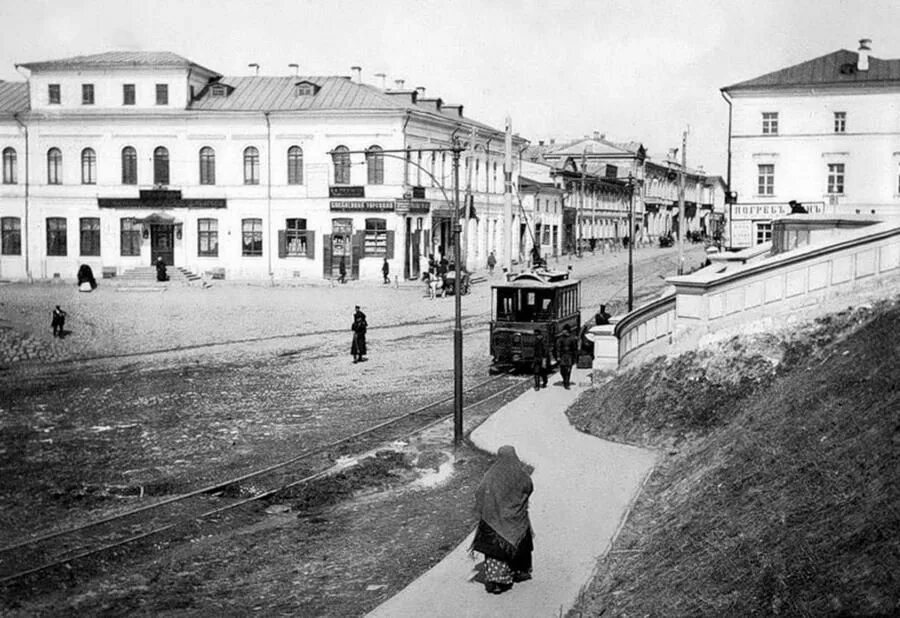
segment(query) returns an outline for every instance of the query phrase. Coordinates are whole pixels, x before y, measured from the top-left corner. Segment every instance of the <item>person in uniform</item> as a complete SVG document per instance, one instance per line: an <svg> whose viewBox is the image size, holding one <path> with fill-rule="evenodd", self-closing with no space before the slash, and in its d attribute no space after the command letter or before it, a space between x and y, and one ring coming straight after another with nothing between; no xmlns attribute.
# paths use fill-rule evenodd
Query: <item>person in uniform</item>
<svg viewBox="0 0 900 618"><path fill-rule="evenodd" d="M570 325L566 324L563 329L562 335L556 339L554 354L559 365L561 375L563 379L563 387L569 390L572 367L576 363L579 346L577 339L572 334Z"/></svg>
<svg viewBox="0 0 900 618"><path fill-rule="evenodd" d="M351 328L353 334L351 348L351 353L355 363L361 362L367 360L365 356L367 352L366 345L366 336L367 326L366 315L361 311L360 306L356 305Z"/></svg>
<svg viewBox="0 0 900 618"><path fill-rule="evenodd" d="M535 390L539 390L542 387L547 387L550 358L549 360L549 352L544 337L544 333L537 328L534 332L534 341L532 366L534 377Z"/></svg>

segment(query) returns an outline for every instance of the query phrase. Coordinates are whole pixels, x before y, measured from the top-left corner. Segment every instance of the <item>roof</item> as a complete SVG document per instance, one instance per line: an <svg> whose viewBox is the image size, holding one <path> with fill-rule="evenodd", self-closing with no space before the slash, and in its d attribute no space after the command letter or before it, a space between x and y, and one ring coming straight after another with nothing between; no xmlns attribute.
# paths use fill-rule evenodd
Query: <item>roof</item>
<svg viewBox="0 0 900 618"><path fill-rule="evenodd" d="M170 68L198 68L213 75L220 74L195 63L188 59L168 51L157 52L147 51L112 51L97 54L76 56L68 58L17 64L32 71L48 70L96 68L139 67Z"/></svg>
<svg viewBox="0 0 900 618"><path fill-rule="evenodd" d="M26 82L8 82L0 81L0 114L7 113L11 113L24 112L30 109L29 103L28 86Z"/></svg>
<svg viewBox="0 0 900 618"><path fill-rule="evenodd" d="M620 156L624 158L628 158L632 157L634 153L605 140L588 138L576 141L544 153L544 157L575 157L580 156L584 153L589 155Z"/></svg>
<svg viewBox="0 0 900 618"><path fill-rule="evenodd" d="M835 52L745 81L722 88L723 91L768 88L776 89L803 86L850 85L900 85L900 60L884 60L869 56L869 69L865 71L857 71L858 53L842 49Z"/></svg>

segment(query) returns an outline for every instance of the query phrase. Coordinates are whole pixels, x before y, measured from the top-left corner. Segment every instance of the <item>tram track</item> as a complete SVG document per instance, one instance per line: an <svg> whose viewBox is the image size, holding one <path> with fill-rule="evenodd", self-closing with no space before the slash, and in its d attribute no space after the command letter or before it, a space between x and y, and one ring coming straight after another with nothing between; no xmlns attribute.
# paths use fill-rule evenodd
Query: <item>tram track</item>
<svg viewBox="0 0 900 618"><path fill-rule="evenodd" d="M352 455L359 457L395 440L415 435L452 417L452 394L410 411L385 419L343 437L311 447L285 460L166 499L64 530L46 533L0 548L0 587L6 589L34 584L38 576L65 567L71 575L75 563L102 556L153 537L175 534L189 525L234 511L245 505L271 498L284 490L312 482L335 472L335 459ZM524 379L501 373L466 389L465 410L469 413L522 386Z"/></svg>

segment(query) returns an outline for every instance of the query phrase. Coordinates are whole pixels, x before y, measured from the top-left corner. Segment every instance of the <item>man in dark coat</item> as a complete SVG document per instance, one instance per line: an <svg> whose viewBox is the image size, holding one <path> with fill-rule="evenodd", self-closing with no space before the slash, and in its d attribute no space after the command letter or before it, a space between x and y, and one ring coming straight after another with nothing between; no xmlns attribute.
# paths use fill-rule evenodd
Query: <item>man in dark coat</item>
<svg viewBox="0 0 900 618"><path fill-rule="evenodd" d="M365 356L367 352L366 345L366 336L367 326L366 315L361 311L360 306L356 305L351 330L353 331L353 335L351 347L351 353L355 363L361 362L367 360Z"/></svg>
<svg viewBox="0 0 900 618"><path fill-rule="evenodd" d="M51 324L54 337L58 337L62 338L64 335L64 329L66 314L66 312L61 309L60 305L56 305L54 310L52 312L52 317Z"/></svg>
<svg viewBox="0 0 900 618"><path fill-rule="evenodd" d="M168 281L169 278L166 271L166 265L164 260L162 256L158 257L155 265L157 274L157 281L162 282Z"/></svg>
<svg viewBox="0 0 900 618"><path fill-rule="evenodd" d="M346 283L346 272L347 274L345 256L341 256L339 263L339 282L342 284Z"/></svg>
<svg viewBox="0 0 900 618"><path fill-rule="evenodd" d="M572 366L576 363L579 346L576 338L572 335L571 328L568 324L564 326L562 335L556 339L554 353L559 365L560 371L563 381L564 388L569 389Z"/></svg>
<svg viewBox="0 0 900 618"><path fill-rule="evenodd" d="M383 279L383 284L389 284L390 282L389 274L390 270L388 259L385 256L383 263L382 269Z"/></svg>
<svg viewBox="0 0 900 618"><path fill-rule="evenodd" d="M536 329L534 332L534 341L532 366L534 377L535 390L539 390L542 387L547 387L549 367L550 362L549 355L549 350L544 338L544 333L540 330Z"/></svg>

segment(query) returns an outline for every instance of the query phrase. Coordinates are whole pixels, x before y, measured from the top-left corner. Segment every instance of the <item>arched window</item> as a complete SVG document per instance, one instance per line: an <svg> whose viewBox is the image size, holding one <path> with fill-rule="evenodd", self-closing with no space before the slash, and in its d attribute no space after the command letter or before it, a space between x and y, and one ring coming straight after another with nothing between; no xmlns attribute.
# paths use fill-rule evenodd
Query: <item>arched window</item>
<svg viewBox="0 0 900 618"><path fill-rule="evenodd" d="M169 155L168 150L164 147L160 146L155 149L153 154L154 168L154 185L168 185L170 180L169 173Z"/></svg>
<svg viewBox="0 0 900 618"><path fill-rule="evenodd" d="M96 155L94 150L90 148L86 148L82 150L81 157L81 180L82 184L96 184Z"/></svg>
<svg viewBox="0 0 900 618"><path fill-rule="evenodd" d="M3 176L2 178L3 184L17 184L17 152L11 147L6 147L2 153Z"/></svg>
<svg viewBox="0 0 900 618"><path fill-rule="evenodd" d="M335 148L332 155L334 168L334 183L337 185L346 184L350 184L351 179L350 168L350 157L348 148L342 145Z"/></svg>
<svg viewBox="0 0 900 618"><path fill-rule="evenodd" d="M122 177L122 184L129 185L133 185L137 184L137 158L136 151L132 146L127 146L123 148L121 155Z"/></svg>
<svg viewBox="0 0 900 618"><path fill-rule="evenodd" d="M207 146L202 148L199 153L199 176L201 185L215 185L215 152L213 148Z"/></svg>
<svg viewBox="0 0 900 618"><path fill-rule="evenodd" d="M379 185L384 184L384 159L383 150L380 146L374 145L366 151L367 177L367 184L372 185Z"/></svg>
<svg viewBox="0 0 900 618"><path fill-rule="evenodd" d="M244 176L244 184L251 185L259 184L260 161L259 156L259 152L256 147L250 146L245 149L243 154Z"/></svg>
<svg viewBox="0 0 900 618"><path fill-rule="evenodd" d="M47 180L48 184L61 184L62 164L62 155L60 150L54 147L48 150L47 157Z"/></svg>
<svg viewBox="0 0 900 618"><path fill-rule="evenodd" d="M303 152L301 147L295 145L289 148L287 154L288 184L297 185L303 184Z"/></svg>

